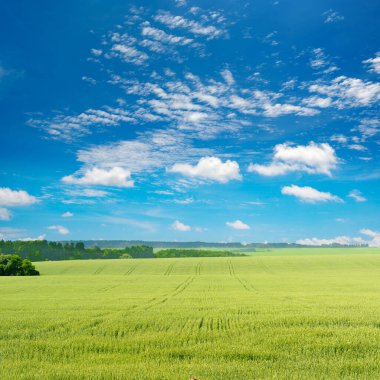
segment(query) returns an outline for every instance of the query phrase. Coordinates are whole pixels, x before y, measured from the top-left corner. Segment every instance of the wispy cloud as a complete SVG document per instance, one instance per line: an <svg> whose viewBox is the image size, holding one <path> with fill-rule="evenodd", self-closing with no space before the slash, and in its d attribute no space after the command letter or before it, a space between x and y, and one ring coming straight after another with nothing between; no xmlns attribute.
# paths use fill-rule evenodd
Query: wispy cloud
<svg viewBox="0 0 380 380"><path fill-rule="evenodd" d="M0 220L3 221L9 221L11 218L11 214L9 210L5 208L2 208L1 206L0 211Z"/></svg>
<svg viewBox="0 0 380 380"><path fill-rule="evenodd" d="M309 88L310 92L326 96L331 99L331 106L334 106L340 109L346 108L370 106L380 100L380 83L373 82L360 79L343 76L339 76L328 83L312 84Z"/></svg>
<svg viewBox="0 0 380 380"><path fill-rule="evenodd" d="M362 194L359 190L352 190L348 195L348 197L352 198L357 202L366 202L367 200Z"/></svg>
<svg viewBox="0 0 380 380"><path fill-rule="evenodd" d="M205 14L203 18L203 22L188 19L182 16L173 15L169 12L165 11L161 11L153 18L157 21L165 25L171 29L182 29L187 31L195 35L202 36L208 39L213 39L221 37L226 35L226 30L224 26L225 19L220 13L216 12L210 12L209 14Z"/></svg>
<svg viewBox="0 0 380 380"><path fill-rule="evenodd" d="M380 52L377 52L375 57L374 58L370 58L362 62L367 66L370 72L374 72L375 73L380 74Z"/></svg>
<svg viewBox="0 0 380 380"><path fill-rule="evenodd" d="M330 23L334 23L345 20L344 19L344 16L332 9L329 9L329 10L323 13L322 15L324 18L324 22L328 24Z"/></svg>
<svg viewBox="0 0 380 380"><path fill-rule="evenodd" d="M66 227L59 225L53 225L48 227L46 227L50 230L56 231L58 234L62 235L66 235L70 233L69 229Z"/></svg>

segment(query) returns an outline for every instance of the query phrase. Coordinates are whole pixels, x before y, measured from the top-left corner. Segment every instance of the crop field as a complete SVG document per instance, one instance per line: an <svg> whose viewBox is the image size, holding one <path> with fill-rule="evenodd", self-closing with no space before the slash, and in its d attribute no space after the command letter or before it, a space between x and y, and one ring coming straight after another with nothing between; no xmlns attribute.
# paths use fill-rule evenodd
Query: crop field
<svg viewBox="0 0 380 380"><path fill-rule="evenodd" d="M352 249L274 250L270 252L258 252L249 257L66 261L36 263L36 268L41 271L41 277L0 277L0 375L0 379L142 379L188 380L192 374L197 380L258 379L380 379L380 249Z"/></svg>

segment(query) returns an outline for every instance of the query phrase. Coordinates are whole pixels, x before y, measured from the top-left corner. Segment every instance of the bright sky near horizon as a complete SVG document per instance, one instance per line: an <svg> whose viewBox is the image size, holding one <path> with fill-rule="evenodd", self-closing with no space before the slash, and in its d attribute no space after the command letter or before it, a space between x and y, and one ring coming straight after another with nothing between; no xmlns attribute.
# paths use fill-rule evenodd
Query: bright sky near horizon
<svg viewBox="0 0 380 380"><path fill-rule="evenodd" d="M337 242L345 244L368 243L373 246L380 246L380 122L379 111L380 89L379 2L373 1L214 1L93 1L24 1L0 2L0 239L132 239L178 241L302 242L312 244Z"/></svg>

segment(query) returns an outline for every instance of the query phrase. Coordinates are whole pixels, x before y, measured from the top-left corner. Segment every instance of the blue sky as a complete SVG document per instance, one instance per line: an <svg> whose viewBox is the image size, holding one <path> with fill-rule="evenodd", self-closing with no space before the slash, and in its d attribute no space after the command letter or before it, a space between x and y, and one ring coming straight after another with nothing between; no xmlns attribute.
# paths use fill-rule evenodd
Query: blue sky
<svg viewBox="0 0 380 380"><path fill-rule="evenodd" d="M35 1L1 2L0 7L0 114L1 141L0 192L0 239L132 239L181 241L302 242L313 244L336 242L380 244L380 178L379 157L380 129L379 110L380 90L379 3L372 1L221 1L85 1Z"/></svg>

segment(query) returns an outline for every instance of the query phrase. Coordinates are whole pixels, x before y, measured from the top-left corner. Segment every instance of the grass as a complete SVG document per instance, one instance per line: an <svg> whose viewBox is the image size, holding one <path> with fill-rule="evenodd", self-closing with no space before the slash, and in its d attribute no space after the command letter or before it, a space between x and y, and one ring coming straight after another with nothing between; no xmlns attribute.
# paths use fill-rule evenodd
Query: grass
<svg viewBox="0 0 380 380"><path fill-rule="evenodd" d="M250 257L224 258L200 258L43 262L35 264L42 277L0 277L1 302L0 313L0 376L1 380L16 379L153 379L188 380L192 374L199 380L236 379L380 379L380 275L380 249L358 249L308 250L275 250L255 253Z"/></svg>

